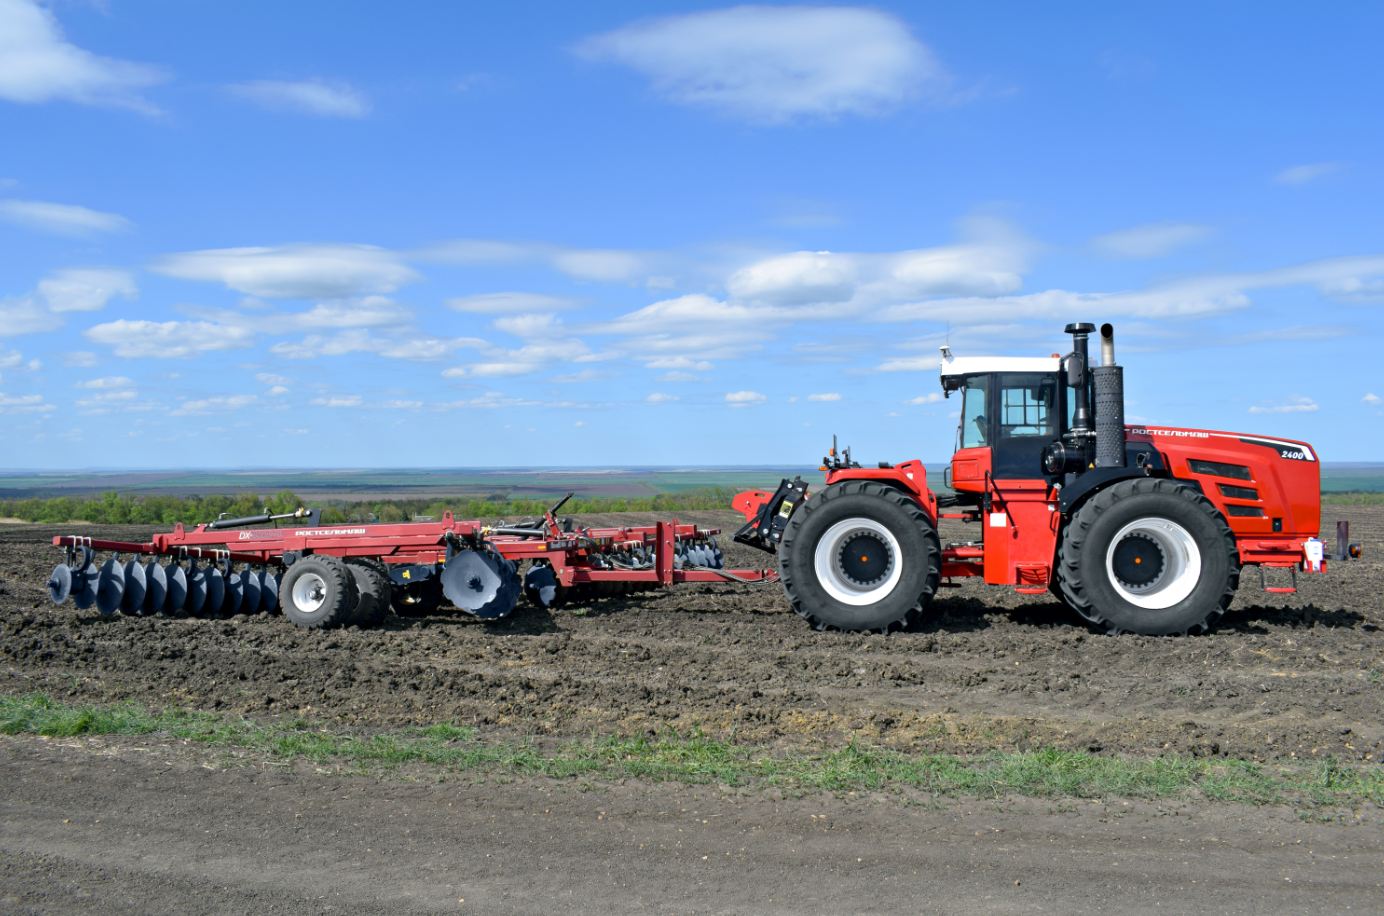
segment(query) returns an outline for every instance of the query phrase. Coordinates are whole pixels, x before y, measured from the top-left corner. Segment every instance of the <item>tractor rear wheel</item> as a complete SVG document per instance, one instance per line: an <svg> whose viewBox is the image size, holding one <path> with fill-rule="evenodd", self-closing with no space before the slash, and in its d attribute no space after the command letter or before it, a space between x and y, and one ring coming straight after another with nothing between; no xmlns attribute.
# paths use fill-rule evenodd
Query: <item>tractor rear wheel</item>
<svg viewBox="0 0 1384 916"><path fill-rule="evenodd" d="M293 563L283 576L279 590L279 598L284 615L296 625L306 628L325 628L338 626L351 622L351 615L359 600L355 579L349 567L339 558L322 555L309 555Z"/></svg>
<svg viewBox="0 0 1384 916"><path fill-rule="evenodd" d="M1142 478L1118 482L1089 499L1068 522L1063 536L1056 577L1057 590L1068 605L1087 621L1112 633L1123 632L1158 635L1204 632L1228 608L1238 586L1239 563L1233 535L1219 511L1198 490L1174 480Z"/></svg>
<svg viewBox="0 0 1384 916"><path fill-rule="evenodd" d="M869 481L849 481L829 486L803 503L788 522L778 552L780 577L793 610L818 629L865 630L883 631L909 623L923 612L937 590L940 578L940 544L934 523L911 496L896 488Z"/></svg>

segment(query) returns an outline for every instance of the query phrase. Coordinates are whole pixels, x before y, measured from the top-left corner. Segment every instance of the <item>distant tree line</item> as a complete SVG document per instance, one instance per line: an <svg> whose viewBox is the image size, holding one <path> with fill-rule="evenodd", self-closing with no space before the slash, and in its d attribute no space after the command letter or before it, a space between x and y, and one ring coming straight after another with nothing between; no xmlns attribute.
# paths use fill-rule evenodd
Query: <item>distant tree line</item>
<svg viewBox="0 0 1384 916"><path fill-rule="evenodd" d="M61 497L0 500L0 516L50 524L84 521L99 524L171 525L179 521L189 525L213 521L222 516L239 517L263 513L284 514L303 506L322 510L322 523L367 522L401 522L423 517L438 519L450 509L457 518L482 519L540 516L556 500L538 499L512 499L498 493L483 497L371 500L303 501L291 491L282 491L268 498L253 494L189 496L128 495L110 491L93 498ZM728 488L710 488L634 497L572 498L561 510L560 515L633 511L658 512L729 509L735 491Z"/></svg>

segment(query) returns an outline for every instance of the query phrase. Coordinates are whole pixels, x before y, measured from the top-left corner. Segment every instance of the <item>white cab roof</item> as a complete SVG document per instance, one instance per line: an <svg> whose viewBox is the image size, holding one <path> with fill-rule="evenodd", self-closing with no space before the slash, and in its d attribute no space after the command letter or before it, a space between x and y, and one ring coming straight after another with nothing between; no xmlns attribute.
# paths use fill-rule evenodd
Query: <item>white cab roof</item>
<svg viewBox="0 0 1384 916"><path fill-rule="evenodd" d="M1059 370L1061 361L1060 357L1010 357L972 356L943 358L940 367L940 373L942 377L965 375L977 373L1012 372L1055 373Z"/></svg>

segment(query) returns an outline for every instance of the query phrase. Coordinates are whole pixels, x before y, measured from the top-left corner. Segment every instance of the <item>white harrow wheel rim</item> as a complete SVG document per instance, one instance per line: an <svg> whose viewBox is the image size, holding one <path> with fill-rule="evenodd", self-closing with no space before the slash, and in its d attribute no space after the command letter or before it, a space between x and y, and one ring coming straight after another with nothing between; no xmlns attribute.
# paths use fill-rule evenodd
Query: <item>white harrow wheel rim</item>
<svg viewBox="0 0 1384 916"><path fill-rule="evenodd" d="M886 598L896 587L902 575L902 551L897 538L883 525L871 519L857 517L843 520L830 527L818 541L814 554L814 571L821 586L833 599L850 606L863 606L876 603ZM866 554L885 568L873 576L863 577L850 574L854 565L844 555L846 548L855 545L864 545L873 548Z"/></svg>
<svg viewBox="0 0 1384 916"><path fill-rule="evenodd" d="M301 612L307 614L314 614L321 610L326 600L327 584L321 576L315 573L307 572L300 576L294 583L291 595L294 606Z"/></svg>
<svg viewBox="0 0 1384 916"><path fill-rule="evenodd" d="M1200 578L1202 563L1201 551L1191 533L1181 525L1169 519L1158 517L1147 517L1132 521L1120 529L1112 539L1106 555L1107 578L1118 595L1135 606L1151 610L1167 609L1185 600L1195 588ZM1133 584L1122 581L1116 570L1116 550L1130 538L1139 538L1150 542L1160 555L1163 565L1156 577L1145 583Z"/></svg>

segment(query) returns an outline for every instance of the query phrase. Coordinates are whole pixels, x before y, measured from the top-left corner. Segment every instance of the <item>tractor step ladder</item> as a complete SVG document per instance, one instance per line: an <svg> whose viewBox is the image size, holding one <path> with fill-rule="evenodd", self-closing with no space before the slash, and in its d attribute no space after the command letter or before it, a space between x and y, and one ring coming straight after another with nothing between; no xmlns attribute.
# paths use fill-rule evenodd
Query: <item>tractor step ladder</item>
<svg viewBox="0 0 1384 916"><path fill-rule="evenodd" d="M1293 565L1271 567L1277 569L1287 569L1291 577L1291 586L1271 586L1267 584L1265 573L1265 565L1261 564L1258 568L1261 588L1264 592L1272 594L1295 594L1297 590L1297 567Z"/></svg>

